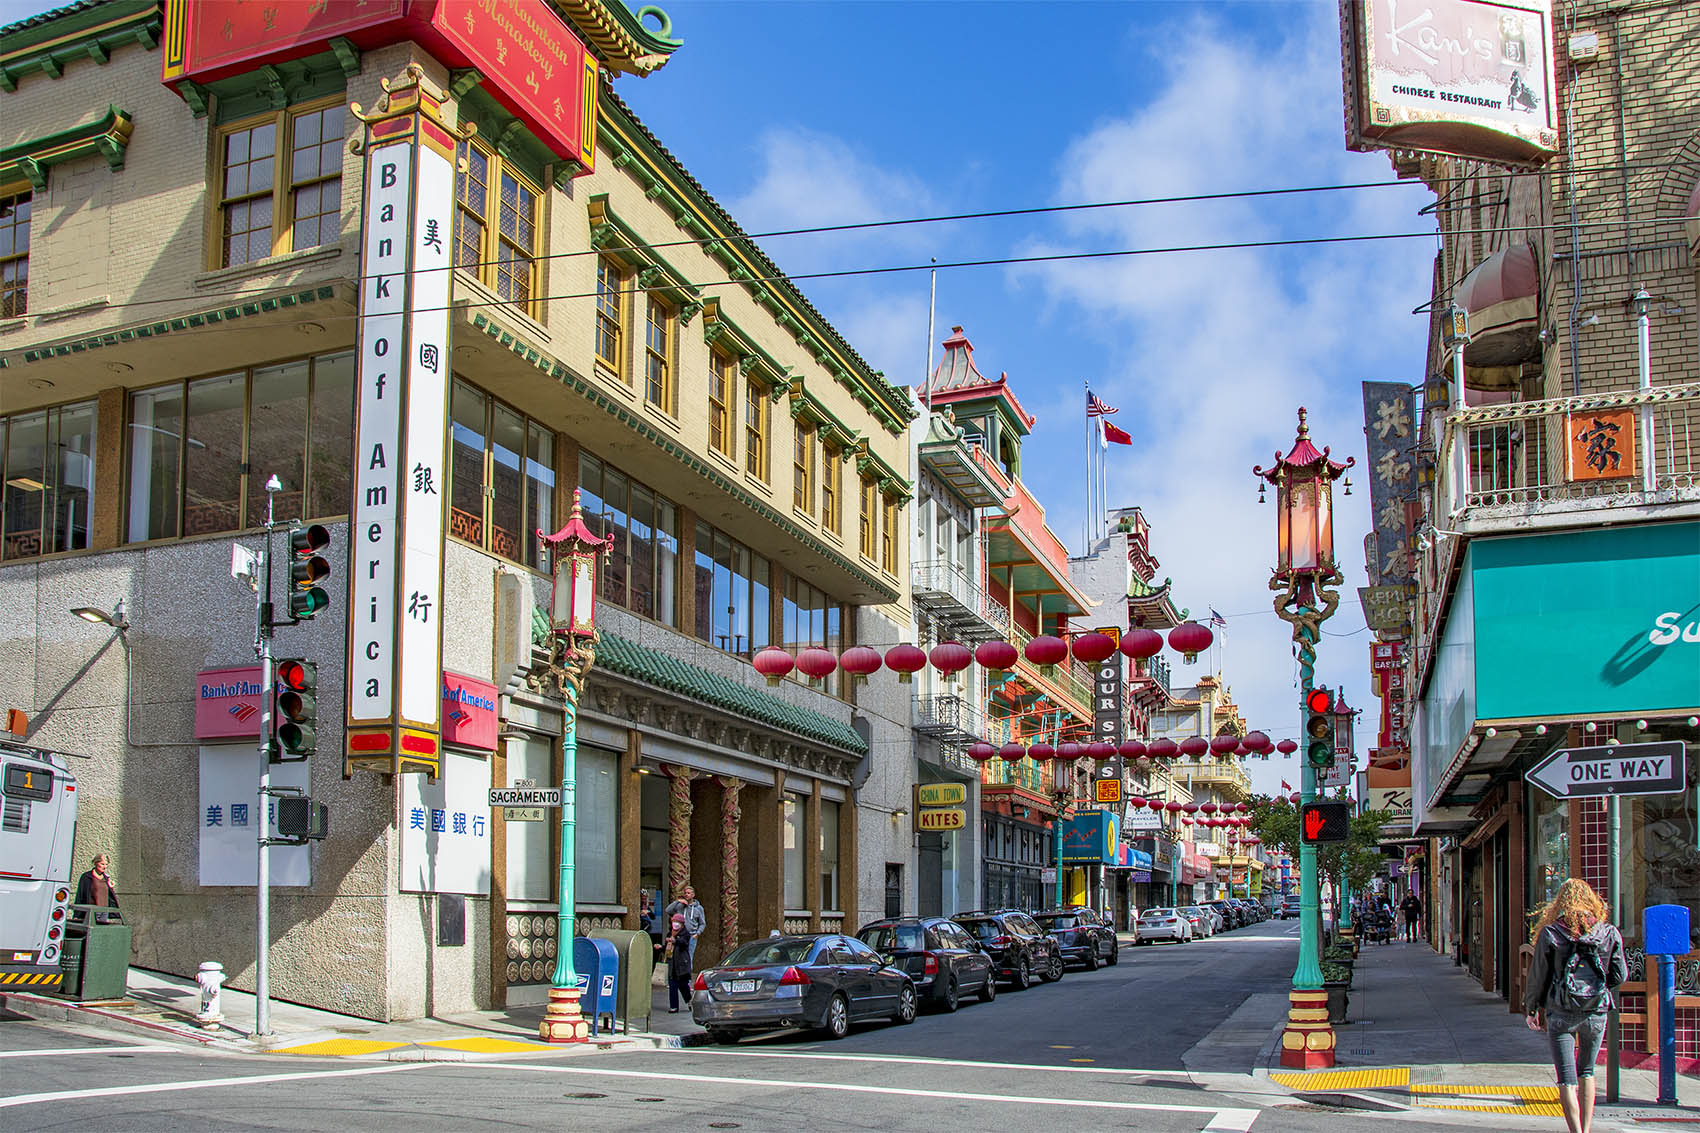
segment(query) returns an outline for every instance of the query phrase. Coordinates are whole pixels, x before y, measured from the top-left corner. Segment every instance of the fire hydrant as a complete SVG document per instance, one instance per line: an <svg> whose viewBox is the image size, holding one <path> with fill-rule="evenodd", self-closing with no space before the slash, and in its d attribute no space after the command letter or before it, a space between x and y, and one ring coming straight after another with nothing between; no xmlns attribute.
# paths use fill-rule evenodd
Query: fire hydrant
<svg viewBox="0 0 1700 1133"><path fill-rule="evenodd" d="M208 961L200 964L196 980L200 990L200 1004L196 1022L204 1028L213 1028L222 1023L224 1017L221 1010L221 992L225 973L220 963Z"/></svg>

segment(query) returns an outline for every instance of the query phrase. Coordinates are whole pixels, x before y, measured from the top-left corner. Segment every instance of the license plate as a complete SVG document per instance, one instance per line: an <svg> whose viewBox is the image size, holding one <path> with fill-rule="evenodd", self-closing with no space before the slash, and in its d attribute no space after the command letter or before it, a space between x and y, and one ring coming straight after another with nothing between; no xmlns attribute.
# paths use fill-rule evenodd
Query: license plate
<svg viewBox="0 0 1700 1133"><path fill-rule="evenodd" d="M757 987L757 981L752 979L743 979L739 980L734 980L729 982L729 990L733 993L745 993L754 992Z"/></svg>

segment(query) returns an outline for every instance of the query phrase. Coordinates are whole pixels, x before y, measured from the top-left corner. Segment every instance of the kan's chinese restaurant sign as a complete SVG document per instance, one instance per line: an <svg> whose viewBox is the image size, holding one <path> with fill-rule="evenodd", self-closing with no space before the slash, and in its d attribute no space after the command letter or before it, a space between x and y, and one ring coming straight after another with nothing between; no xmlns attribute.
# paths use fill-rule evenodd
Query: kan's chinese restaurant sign
<svg viewBox="0 0 1700 1133"><path fill-rule="evenodd" d="M282 62L330 50L333 40L344 39L363 50L408 40L417 41L449 68L477 70L488 92L558 156L577 163L585 173L593 169L598 64L585 45L545 0L166 0L162 81L176 89L184 82L205 83L250 71L259 65Z"/></svg>

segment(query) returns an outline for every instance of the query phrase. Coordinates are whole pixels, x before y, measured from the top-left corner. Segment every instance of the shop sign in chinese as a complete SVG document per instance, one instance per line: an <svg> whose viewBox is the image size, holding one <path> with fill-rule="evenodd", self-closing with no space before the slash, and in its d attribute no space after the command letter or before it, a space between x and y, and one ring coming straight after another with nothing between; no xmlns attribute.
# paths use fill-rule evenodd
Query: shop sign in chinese
<svg viewBox="0 0 1700 1133"><path fill-rule="evenodd" d="M1591 412L1573 412L1566 414L1567 479L1571 481L1589 481L1631 477L1636 474L1635 411L1632 407Z"/></svg>
<svg viewBox="0 0 1700 1133"><path fill-rule="evenodd" d="M1404 383L1364 382L1363 387L1365 429L1370 480L1370 496L1376 560L1372 574L1377 589L1406 587L1414 583L1415 568L1407 503L1417 491L1415 388Z"/></svg>
<svg viewBox="0 0 1700 1133"><path fill-rule="evenodd" d="M483 895L489 893L491 872L490 763L483 757L450 751L444 753L441 774L435 781L417 774L400 777L400 864L399 887L401 891Z"/></svg>
<svg viewBox="0 0 1700 1133"><path fill-rule="evenodd" d="M255 748L245 745L216 744L201 747L199 762L199 798L197 810L199 860L198 879L201 886L256 886L258 869L258 801ZM311 884L311 848L307 846L268 846L269 883L274 886L305 886ZM310 767L308 760L273 765L270 778L273 787L307 790ZM275 801L267 800L269 834L277 838Z"/></svg>

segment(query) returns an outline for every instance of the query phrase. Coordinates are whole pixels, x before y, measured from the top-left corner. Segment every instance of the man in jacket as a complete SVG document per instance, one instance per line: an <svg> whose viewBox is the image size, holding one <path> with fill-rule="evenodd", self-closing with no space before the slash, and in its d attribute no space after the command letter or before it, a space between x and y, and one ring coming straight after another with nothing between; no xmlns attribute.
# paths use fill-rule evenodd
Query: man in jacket
<svg viewBox="0 0 1700 1133"><path fill-rule="evenodd" d="M1422 902L1414 891L1408 893L1401 902L1400 907L1404 922L1404 940L1408 942L1415 942L1418 935L1418 927L1422 909Z"/></svg>
<svg viewBox="0 0 1700 1133"><path fill-rule="evenodd" d="M668 904L664 912L670 924L674 915L683 915L684 924L689 934L689 957L694 968L694 953L697 940L706 929L706 913L701 903L697 901L693 885L687 884L681 889L680 898Z"/></svg>

